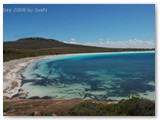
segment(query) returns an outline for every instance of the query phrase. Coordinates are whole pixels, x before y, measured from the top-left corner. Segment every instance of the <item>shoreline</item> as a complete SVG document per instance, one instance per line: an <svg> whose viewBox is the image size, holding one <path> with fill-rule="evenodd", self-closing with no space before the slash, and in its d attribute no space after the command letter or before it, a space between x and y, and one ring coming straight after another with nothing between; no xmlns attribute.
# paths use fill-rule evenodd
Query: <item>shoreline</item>
<svg viewBox="0 0 160 120"><path fill-rule="evenodd" d="M52 58L56 58L68 56L86 55L93 54L91 55L96 54L114 54L131 53L145 53L156 52L154 51L126 51L124 52L108 52L92 53L84 53L68 54L51 55L40 56L34 57L22 58L14 60L9 61L7 62L3 62L3 95L4 99L6 98L10 98L14 95L18 93L20 88L21 88L21 84L22 80L20 73L21 70L29 64L33 62L35 62L41 60Z"/></svg>

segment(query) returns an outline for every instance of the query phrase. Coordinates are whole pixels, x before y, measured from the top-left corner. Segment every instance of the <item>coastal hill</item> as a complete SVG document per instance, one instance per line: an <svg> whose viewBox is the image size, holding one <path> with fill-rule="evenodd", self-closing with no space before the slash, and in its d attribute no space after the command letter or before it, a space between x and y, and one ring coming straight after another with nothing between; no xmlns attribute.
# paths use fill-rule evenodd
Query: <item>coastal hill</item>
<svg viewBox="0 0 160 120"><path fill-rule="evenodd" d="M4 48L19 49L42 49L46 48L61 47L67 47L67 44L64 43L57 40L52 39L48 39L37 37L32 37L30 38L23 38L16 41L8 42L4 42Z"/></svg>
<svg viewBox="0 0 160 120"><path fill-rule="evenodd" d="M54 39L49 39L38 37L30 37L26 38L22 38L15 41L3 42L3 51L4 59L2 60L7 61L21 58L28 57L32 57L46 55L64 54L79 53L85 53L102 52L112 52L129 51L146 51L155 50L153 49L141 49L119 48L106 48L89 46L73 44L64 43Z"/></svg>

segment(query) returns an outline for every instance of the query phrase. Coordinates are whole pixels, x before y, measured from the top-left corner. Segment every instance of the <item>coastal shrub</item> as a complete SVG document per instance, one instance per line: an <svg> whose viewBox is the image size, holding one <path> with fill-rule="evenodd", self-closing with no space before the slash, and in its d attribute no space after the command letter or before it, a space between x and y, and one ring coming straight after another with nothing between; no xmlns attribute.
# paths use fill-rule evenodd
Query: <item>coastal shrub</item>
<svg viewBox="0 0 160 120"><path fill-rule="evenodd" d="M155 103L152 101L146 99L135 97L133 97L127 100L123 100L116 104L101 104L90 102L86 102L88 101L79 104L79 105L76 106L65 115L78 116L154 116L155 114Z"/></svg>
<svg viewBox="0 0 160 120"><path fill-rule="evenodd" d="M10 111L13 107L9 104L5 102L3 104L3 111L4 113Z"/></svg>
<svg viewBox="0 0 160 120"><path fill-rule="evenodd" d="M52 116L53 115L53 111L49 110L43 110L45 111L41 111L40 115L43 116Z"/></svg>
<svg viewBox="0 0 160 120"><path fill-rule="evenodd" d="M74 110L69 111L67 115L78 116L76 115L81 116L89 116L96 115L100 114L96 112L100 109L100 106L102 105L90 102L86 101L88 102L83 102L81 103L73 109Z"/></svg>
<svg viewBox="0 0 160 120"><path fill-rule="evenodd" d="M130 99L125 101L120 101L118 105L119 108L124 114L132 116L154 116L155 114L155 103L152 101L146 99L135 97L134 97Z"/></svg>

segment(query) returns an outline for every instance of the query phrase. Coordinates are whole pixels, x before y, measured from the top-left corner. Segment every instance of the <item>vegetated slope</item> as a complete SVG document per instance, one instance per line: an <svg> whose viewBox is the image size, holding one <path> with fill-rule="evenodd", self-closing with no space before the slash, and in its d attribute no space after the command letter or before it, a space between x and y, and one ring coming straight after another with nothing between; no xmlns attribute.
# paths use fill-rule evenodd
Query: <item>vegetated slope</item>
<svg viewBox="0 0 160 120"><path fill-rule="evenodd" d="M109 105L93 103L94 102L83 102L77 105L65 115L76 116L155 116L155 104L154 102L143 98L133 97L127 100L122 100L117 104L109 104Z"/></svg>
<svg viewBox="0 0 160 120"><path fill-rule="evenodd" d="M65 47L68 45L64 43L53 39L48 39L36 37L32 37L30 38L23 38L16 41L8 42L4 42L4 48L7 49L5 48L16 49L42 49L46 48L61 47Z"/></svg>
<svg viewBox="0 0 160 120"><path fill-rule="evenodd" d="M4 100L3 107L3 111L5 116L31 116L29 115L40 116L67 116L155 116L155 103L156 102L145 99L136 97L131 98L127 100L115 101L105 101L79 100L77 99L67 100L41 99L8 99Z"/></svg>
<svg viewBox="0 0 160 120"><path fill-rule="evenodd" d="M48 39L37 37L30 37L28 38L23 38L16 41L6 42L2 42L4 43L3 46L4 47L3 50L4 59L2 60L7 61L22 58L27 57L31 57L45 55L65 54L78 53L85 53L102 52L112 52L129 51L137 51L150 50L154 50L152 49L126 49L114 48L110 48L94 47L81 45L69 44L52 39Z"/></svg>

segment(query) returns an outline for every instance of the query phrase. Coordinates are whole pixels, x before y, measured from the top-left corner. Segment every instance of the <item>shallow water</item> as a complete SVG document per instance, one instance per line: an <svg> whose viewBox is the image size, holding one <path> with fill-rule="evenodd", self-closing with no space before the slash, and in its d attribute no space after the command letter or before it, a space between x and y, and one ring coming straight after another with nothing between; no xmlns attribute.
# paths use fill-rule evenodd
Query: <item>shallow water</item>
<svg viewBox="0 0 160 120"><path fill-rule="evenodd" d="M40 97L49 97L61 99L69 99L78 98L83 99L106 100L119 100L127 98L132 95L139 93L140 96L153 100L155 100L155 52L145 52L143 53L119 53L109 54L105 53L101 54L91 54L71 56L66 56L62 57L43 60L33 63L29 65L22 71L21 70L21 75L23 79L22 88L26 94L25 98Z"/></svg>

